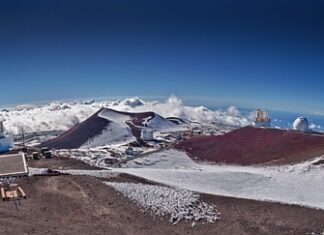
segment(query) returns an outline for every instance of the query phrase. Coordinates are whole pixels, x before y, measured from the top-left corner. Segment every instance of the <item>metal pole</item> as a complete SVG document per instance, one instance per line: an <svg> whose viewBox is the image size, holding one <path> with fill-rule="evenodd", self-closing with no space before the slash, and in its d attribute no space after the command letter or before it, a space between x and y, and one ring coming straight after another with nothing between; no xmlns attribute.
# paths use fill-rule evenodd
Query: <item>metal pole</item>
<svg viewBox="0 0 324 235"><path fill-rule="evenodd" d="M25 148L25 140L24 127L22 127L22 138L23 144L23 148Z"/></svg>

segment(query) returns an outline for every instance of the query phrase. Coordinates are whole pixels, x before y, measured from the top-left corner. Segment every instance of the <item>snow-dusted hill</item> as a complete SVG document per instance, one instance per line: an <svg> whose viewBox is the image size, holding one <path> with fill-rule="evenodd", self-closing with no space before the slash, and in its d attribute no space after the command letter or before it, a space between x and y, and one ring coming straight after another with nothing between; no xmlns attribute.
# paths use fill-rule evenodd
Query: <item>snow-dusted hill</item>
<svg viewBox="0 0 324 235"><path fill-rule="evenodd" d="M141 139L141 131L143 128L155 131L159 131L174 130L182 127L180 124L176 124L168 120L153 112L134 113L117 111L112 109L103 108L89 118L75 126L58 137L41 145L58 149L86 148L117 144L126 144Z"/></svg>

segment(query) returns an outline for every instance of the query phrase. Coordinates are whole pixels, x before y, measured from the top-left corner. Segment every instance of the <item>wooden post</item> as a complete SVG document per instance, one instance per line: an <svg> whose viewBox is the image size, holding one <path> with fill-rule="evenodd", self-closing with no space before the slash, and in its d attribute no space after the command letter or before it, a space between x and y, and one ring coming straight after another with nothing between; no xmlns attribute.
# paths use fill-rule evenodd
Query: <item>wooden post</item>
<svg viewBox="0 0 324 235"><path fill-rule="evenodd" d="M1 187L1 196L3 201L5 201L6 200L6 196L5 191L3 187Z"/></svg>
<svg viewBox="0 0 324 235"><path fill-rule="evenodd" d="M25 193L21 187L19 186L18 185L18 190L23 198L26 199L27 198Z"/></svg>

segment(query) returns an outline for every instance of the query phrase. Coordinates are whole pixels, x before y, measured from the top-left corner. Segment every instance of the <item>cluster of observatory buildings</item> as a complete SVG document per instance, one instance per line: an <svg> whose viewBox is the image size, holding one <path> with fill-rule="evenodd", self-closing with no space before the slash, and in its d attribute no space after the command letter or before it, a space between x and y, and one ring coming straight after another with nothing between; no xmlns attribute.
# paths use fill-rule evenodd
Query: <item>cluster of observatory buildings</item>
<svg viewBox="0 0 324 235"><path fill-rule="evenodd" d="M263 110L259 109L254 112L253 121L253 126L257 127L266 128L271 128L271 120L269 117L269 113ZM14 147L14 142L12 136L8 135L5 134L3 122L4 121L0 120L0 153L9 151L10 149ZM309 125L308 119L305 117L297 117L292 126L292 129L298 131L307 132L311 132ZM145 129L143 129L141 133L141 138L146 141L154 140L154 135L153 130Z"/></svg>
<svg viewBox="0 0 324 235"><path fill-rule="evenodd" d="M264 127L268 128L271 127L271 120L269 117L268 112L267 112L263 110L259 109L255 111L253 119L253 125L256 127ZM297 117L293 124L292 128L297 131L307 132L311 130L309 128L309 123L307 118L305 117Z"/></svg>

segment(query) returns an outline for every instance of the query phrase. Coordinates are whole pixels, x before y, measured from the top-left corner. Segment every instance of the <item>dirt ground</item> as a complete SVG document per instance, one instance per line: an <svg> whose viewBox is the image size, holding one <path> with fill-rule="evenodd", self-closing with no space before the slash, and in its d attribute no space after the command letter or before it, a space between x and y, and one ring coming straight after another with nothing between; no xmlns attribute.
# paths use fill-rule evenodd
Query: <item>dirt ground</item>
<svg viewBox="0 0 324 235"><path fill-rule="evenodd" d="M47 159L33 160L27 161L27 163L29 167L39 168L43 168L62 169L66 170L71 169L75 169L90 170L101 169L93 166L90 166L84 163L83 162L68 158L62 157L54 157L56 158Z"/></svg>
<svg viewBox="0 0 324 235"><path fill-rule="evenodd" d="M182 222L177 225L172 225L167 218L155 218L148 214L143 214L138 207L111 188L103 184L101 179L84 176L66 176L47 177L43 176L22 178L18 182L24 189L28 198L22 201L18 212L13 202L0 202L0 234L75 234L82 235L97 234L136 235L145 234L149 235L170 234L222 234L226 235L287 234L295 235L316 233L320 234L324 228L324 211L296 206L283 205L276 203L262 202L207 195L201 195L202 200L215 205L221 213L221 220L213 224L198 224L193 228L191 222ZM128 182L146 182L138 178L122 175L115 178L109 179L109 181ZM74 160L67 162L60 160L57 165L77 164ZM50 163L46 159L40 160L37 164L46 164Z"/></svg>

